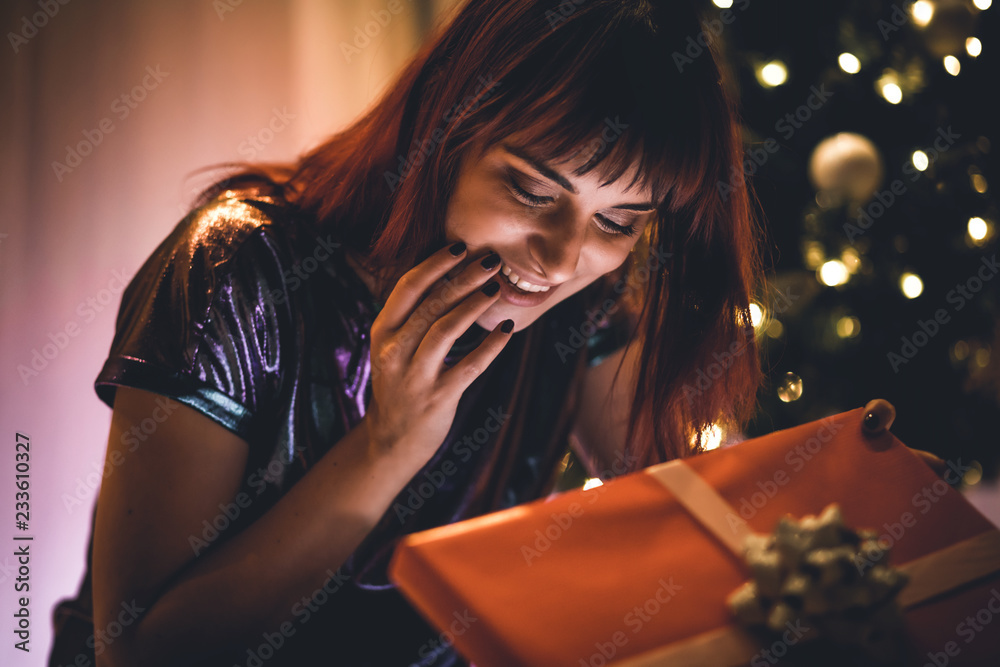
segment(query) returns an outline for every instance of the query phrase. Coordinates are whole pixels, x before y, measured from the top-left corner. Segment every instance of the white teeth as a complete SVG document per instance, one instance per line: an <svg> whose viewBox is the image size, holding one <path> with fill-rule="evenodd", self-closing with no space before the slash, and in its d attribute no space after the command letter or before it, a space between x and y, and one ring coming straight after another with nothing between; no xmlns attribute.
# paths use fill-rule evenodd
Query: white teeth
<svg viewBox="0 0 1000 667"><path fill-rule="evenodd" d="M513 273L511 268L503 262L501 271L507 278L510 283L527 292L539 292L548 291L549 287L534 285L527 281L521 279L517 274Z"/></svg>

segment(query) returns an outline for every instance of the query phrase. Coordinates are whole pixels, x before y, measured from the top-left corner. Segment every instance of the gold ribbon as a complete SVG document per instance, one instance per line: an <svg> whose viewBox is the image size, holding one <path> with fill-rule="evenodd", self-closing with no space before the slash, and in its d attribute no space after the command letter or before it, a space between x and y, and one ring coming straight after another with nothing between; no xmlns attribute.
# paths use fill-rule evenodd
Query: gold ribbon
<svg viewBox="0 0 1000 667"><path fill-rule="evenodd" d="M1000 570L1000 530L992 529L973 537L899 566L911 579L898 595L898 603L905 609L964 584ZM738 514L734 508L681 459L644 469L671 492L682 506L725 546L742 559L743 541L752 531L744 524L730 525L725 518L727 514ZM651 667L661 665L684 665L688 667L713 667L744 664L761 651L760 643L740 627L731 625L701 633L693 637L636 656L612 663L613 667Z"/></svg>

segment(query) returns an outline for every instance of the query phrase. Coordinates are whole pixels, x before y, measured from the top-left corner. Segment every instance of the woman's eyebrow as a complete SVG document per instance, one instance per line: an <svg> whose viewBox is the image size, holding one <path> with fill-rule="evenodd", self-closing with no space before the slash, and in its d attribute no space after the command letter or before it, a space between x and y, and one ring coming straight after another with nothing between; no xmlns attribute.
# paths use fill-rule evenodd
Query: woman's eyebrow
<svg viewBox="0 0 1000 667"><path fill-rule="evenodd" d="M536 158L520 148L506 143L501 143L501 147L509 153L523 160L528 163L541 174L560 185L564 189L574 194L579 194L577 189L563 176L542 161ZM643 202L634 204L623 204L612 207L612 208L643 212L655 210L657 205L652 202Z"/></svg>
<svg viewBox="0 0 1000 667"><path fill-rule="evenodd" d="M563 176L543 162L532 156L523 150L515 146L505 143L501 143L502 148L513 155L527 162L540 173L573 194L579 194L577 189Z"/></svg>

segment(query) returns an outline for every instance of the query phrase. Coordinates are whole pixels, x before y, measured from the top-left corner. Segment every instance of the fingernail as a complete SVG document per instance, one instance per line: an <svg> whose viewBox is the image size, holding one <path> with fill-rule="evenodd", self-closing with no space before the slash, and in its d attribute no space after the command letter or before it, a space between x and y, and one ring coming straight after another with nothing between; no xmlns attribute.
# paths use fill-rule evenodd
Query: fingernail
<svg viewBox="0 0 1000 667"><path fill-rule="evenodd" d="M492 253L486 257L482 260L481 265L484 269L489 270L493 269L499 264L500 260L499 254Z"/></svg>
<svg viewBox="0 0 1000 667"><path fill-rule="evenodd" d="M512 330L514 326L514 321L511 319L505 319L501 324L501 330L505 333L509 334Z"/></svg>
<svg viewBox="0 0 1000 667"><path fill-rule="evenodd" d="M500 287L499 283L496 281L491 281L485 285L481 289L481 291L488 296L493 296L499 291Z"/></svg>
<svg viewBox="0 0 1000 667"><path fill-rule="evenodd" d="M466 247L466 243L460 241L450 246L449 250L452 255L457 256L461 254L465 251Z"/></svg>

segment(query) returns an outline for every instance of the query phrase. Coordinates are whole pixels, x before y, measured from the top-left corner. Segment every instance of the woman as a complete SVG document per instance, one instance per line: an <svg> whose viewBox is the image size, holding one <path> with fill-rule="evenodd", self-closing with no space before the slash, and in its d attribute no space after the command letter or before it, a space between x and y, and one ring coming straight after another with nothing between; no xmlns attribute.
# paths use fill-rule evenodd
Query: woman
<svg viewBox="0 0 1000 667"><path fill-rule="evenodd" d="M80 651L99 665L463 665L448 640L423 622L385 577L386 563L401 535L529 501L549 493L568 440L597 475L619 474L699 450L701 430L718 420L746 423L761 373L747 305L761 273L747 187L740 181L724 193L716 186L742 165L738 125L713 52L679 62L672 57L701 32L695 9L686 3L639 0L490 0L464 3L407 66L374 109L293 165L254 167L217 184L156 250L125 292L110 356L94 386L113 411L108 457L118 463L104 481L96 508L92 560L79 600L57 610L57 658L69 665ZM726 375L694 391L696 374L736 343ZM455 634L476 621L467 611L456 609Z"/></svg>

